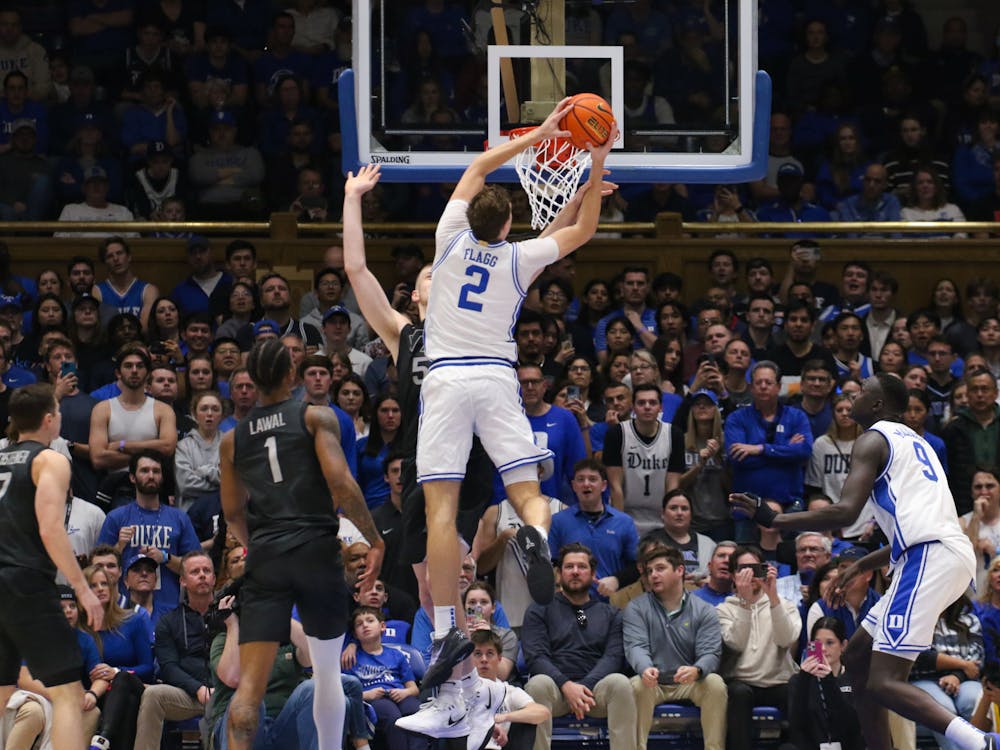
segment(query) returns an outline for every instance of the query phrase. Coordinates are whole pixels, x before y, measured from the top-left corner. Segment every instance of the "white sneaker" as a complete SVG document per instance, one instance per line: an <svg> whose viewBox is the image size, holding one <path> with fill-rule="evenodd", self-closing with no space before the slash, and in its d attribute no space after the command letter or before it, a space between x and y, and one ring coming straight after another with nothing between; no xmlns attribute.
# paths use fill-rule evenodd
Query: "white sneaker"
<svg viewBox="0 0 1000 750"><path fill-rule="evenodd" d="M395 726L404 730L426 735L430 737L444 739L465 737L469 734L470 728L467 718L468 712L462 692L454 682L450 681L441 685L437 696L425 702L416 713L397 719Z"/></svg>
<svg viewBox="0 0 1000 750"><path fill-rule="evenodd" d="M507 689L504 683L487 679L480 679L471 691L467 693L468 716L467 720L470 728L467 745L467 750L481 750L492 736L495 715L500 712L506 697Z"/></svg>

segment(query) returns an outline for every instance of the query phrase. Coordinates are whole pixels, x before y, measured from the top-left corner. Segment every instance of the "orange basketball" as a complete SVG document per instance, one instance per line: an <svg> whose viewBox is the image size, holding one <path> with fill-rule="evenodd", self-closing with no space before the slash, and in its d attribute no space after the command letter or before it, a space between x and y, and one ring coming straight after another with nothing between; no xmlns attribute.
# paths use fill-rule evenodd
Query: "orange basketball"
<svg viewBox="0 0 1000 750"><path fill-rule="evenodd" d="M595 146L602 145L608 140L615 120L611 107L603 98L595 94L583 93L571 97L572 109L567 113L559 124L561 128L570 132L570 141L576 148L584 149L588 142Z"/></svg>

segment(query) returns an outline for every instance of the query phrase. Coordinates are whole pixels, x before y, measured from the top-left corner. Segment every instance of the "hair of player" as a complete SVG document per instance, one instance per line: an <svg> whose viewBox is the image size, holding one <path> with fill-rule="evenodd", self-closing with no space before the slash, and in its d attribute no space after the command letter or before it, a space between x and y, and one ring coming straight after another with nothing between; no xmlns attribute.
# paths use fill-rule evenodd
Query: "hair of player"
<svg viewBox="0 0 1000 750"><path fill-rule="evenodd" d="M46 414L54 414L57 406L53 385L46 383L34 383L13 390L9 399L8 410L11 429L18 435L39 430Z"/></svg>
<svg viewBox="0 0 1000 750"><path fill-rule="evenodd" d="M277 338L256 343L250 352L246 362L247 370L258 389L265 394L271 394L281 387L292 368L291 356L288 350Z"/></svg>
<svg viewBox="0 0 1000 750"><path fill-rule="evenodd" d="M891 413L899 415L903 413L907 408L909 396L906 384L899 378L894 375L887 373L880 373L875 376L879 383L883 399L887 409Z"/></svg>
<svg viewBox="0 0 1000 750"><path fill-rule="evenodd" d="M498 240L501 231L511 215L511 202L509 194L503 187L492 185L487 185L470 201L467 211L467 218L474 237L485 242L492 242Z"/></svg>

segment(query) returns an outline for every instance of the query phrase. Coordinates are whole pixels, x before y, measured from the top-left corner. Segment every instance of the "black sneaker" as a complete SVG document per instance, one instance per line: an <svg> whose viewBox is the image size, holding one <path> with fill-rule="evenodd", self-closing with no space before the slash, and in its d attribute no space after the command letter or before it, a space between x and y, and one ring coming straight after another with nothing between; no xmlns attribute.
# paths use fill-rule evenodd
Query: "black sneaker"
<svg viewBox="0 0 1000 750"><path fill-rule="evenodd" d="M525 575L530 595L535 602L541 605L547 605L552 601L554 594L554 573L547 540L532 526L525 525L518 529L515 539L525 561L526 567Z"/></svg>
<svg viewBox="0 0 1000 750"><path fill-rule="evenodd" d="M431 662L424 675L421 685L421 691L422 695L439 686L450 678L453 668L469 657L474 649L474 644L469 640L464 632L456 627L452 627L444 638L434 640L431 649Z"/></svg>

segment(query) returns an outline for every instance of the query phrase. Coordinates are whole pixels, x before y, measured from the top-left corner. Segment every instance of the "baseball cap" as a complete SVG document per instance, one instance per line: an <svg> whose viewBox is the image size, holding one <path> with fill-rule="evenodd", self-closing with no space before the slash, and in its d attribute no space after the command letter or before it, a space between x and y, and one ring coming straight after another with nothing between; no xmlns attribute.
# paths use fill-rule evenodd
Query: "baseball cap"
<svg viewBox="0 0 1000 750"><path fill-rule="evenodd" d="M206 249L210 247L210 244L207 238L201 235L193 235L188 239L187 246L188 252L198 249Z"/></svg>
<svg viewBox="0 0 1000 750"><path fill-rule="evenodd" d="M150 556L140 553L136 557L126 568L126 572L131 570L141 564L145 564L155 570L159 564Z"/></svg>
<svg viewBox="0 0 1000 750"><path fill-rule="evenodd" d="M357 543L362 543L369 547L372 546L362 534L355 524L345 517L341 516L339 519L338 538L342 544L349 547Z"/></svg>
<svg viewBox="0 0 1000 750"><path fill-rule="evenodd" d="M86 127L91 127L100 128L101 126L98 116L95 112L89 111L78 116L76 125L78 129Z"/></svg>
<svg viewBox="0 0 1000 750"><path fill-rule="evenodd" d="M14 133L21 129L26 128L32 130L33 132L37 132L36 122L32 119L28 118L18 118L12 123L11 132Z"/></svg>
<svg viewBox="0 0 1000 750"><path fill-rule="evenodd" d="M174 155L165 142L161 141L154 141L147 147L147 158L158 155L165 155L171 157Z"/></svg>
<svg viewBox="0 0 1000 750"><path fill-rule="evenodd" d="M58 595L60 600L76 601L76 597L75 593L71 587L60 583L57 587Z"/></svg>
<svg viewBox="0 0 1000 750"><path fill-rule="evenodd" d="M13 308L23 312L24 308L24 299L20 293L16 293L14 294L0 294L0 310L9 308Z"/></svg>
<svg viewBox="0 0 1000 750"><path fill-rule="evenodd" d="M718 405L718 395L713 391L706 389L700 389L690 394L692 402L699 397L705 397L712 401L713 404Z"/></svg>
<svg viewBox="0 0 1000 750"><path fill-rule="evenodd" d="M786 176L803 177L803 170L799 165L793 162L786 162L780 166L777 172L778 177Z"/></svg>
<svg viewBox="0 0 1000 750"><path fill-rule="evenodd" d="M209 121L209 126L222 125L236 126L236 121L235 117L231 112L224 110L220 110L213 113Z"/></svg>
<svg viewBox="0 0 1000 750"><path fill-rule="evenodd" d="M102 168L98 166L93 166L88 168L84 172L84 182L92 180L107 180L108 178L107 172Z"/></svg>
<svg viewBox="0 0 1000 750"><path fill-rule="evenodd" d="M269 319L263 319L254 324L253 329L253 334L255 338L263 333L272 333L280 336L281 332L281 327L276 321Z"/></svg>
<svg viewBox="0 0 1000 750"><path fill-rule="evenodd" d="M857 546L850 546L839 553L836 557L836 561L856 561L861 559L869 554L867 549Z"/></svg>
<svg viewBox="0 0 1000 750"><path fill-rule="evenodd" d="M76 297L71 304L71 309L74 310L85 304L92 304L95 308L100 308L100 303L91 293L83 293Z"/></svg>
<svg viewBox="0 0 1000 750"><path fill-rule="evenodd" d="M322 321L323 324L335 316L340 315L350 321L350 312L343 306L337 305L330 308L323 314Z"/></svg>

